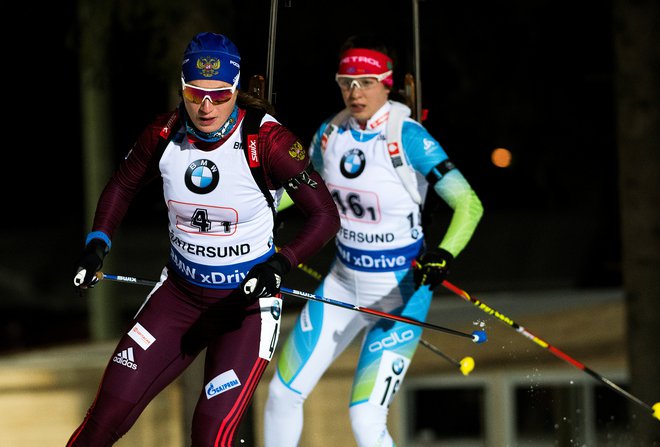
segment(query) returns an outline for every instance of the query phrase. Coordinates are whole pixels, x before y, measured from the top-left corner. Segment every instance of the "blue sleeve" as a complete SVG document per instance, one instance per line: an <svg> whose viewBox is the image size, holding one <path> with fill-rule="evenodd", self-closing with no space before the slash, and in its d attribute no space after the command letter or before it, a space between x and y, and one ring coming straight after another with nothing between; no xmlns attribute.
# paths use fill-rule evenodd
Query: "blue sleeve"
<svg viewBox="0 0 660 447"><path fill-rule="evenodd" d="M320 173L323 169L323 159L321 147L322 137L325 130L328 125L330 120L324 121L314 134L312 141L310 145L309 150L311 161L316 171Z"/></svg>
<svg viewBox="0 0 660 447"><path fill-rule="evenodd" d="M415 121L408 119L404 121L402 128L402 144L409 161L415 170L426 176L432 168L448 158L448 157L441 145L437 142L423 126Z"/></svg>
<svg viewBox="0 0 660 447"><path fill-rule="evenodd" d="M438 247L447 250L455 257L462 251L470 240L483 213L483 207L478 197L469 184L458 169L451 169L432 187L438 196L444 200L453 211L450 222ZM444 150L422 125L411 120L406 120L403 125L402 132L402 143L406 154L413 168L425 176L438 164L448 159L447 155Z"/></svg>

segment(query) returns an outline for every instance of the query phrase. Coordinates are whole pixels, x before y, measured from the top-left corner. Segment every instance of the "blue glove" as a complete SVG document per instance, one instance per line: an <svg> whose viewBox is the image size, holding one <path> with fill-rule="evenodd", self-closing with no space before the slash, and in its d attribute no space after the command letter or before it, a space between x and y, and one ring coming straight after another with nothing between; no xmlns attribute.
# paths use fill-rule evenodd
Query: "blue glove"
<svg viewBox="0 0 660 447"><path fill-rule="evenodd" d="M441 284L448 274L450 266L454 258L452 254L441 248L436 251L429 251L421 255L414 263L414 280L417 289L423 285L428 285L431 291Z"/></svg>
<svg viewBox="0 0 660 447"><path fill-rule="evenodd" d="M290 271L291 266L287 258L280 253L276 253L264 262L254 265L244 279L239 287L250 304L254 303L258 298L275 296L280 293L280 289L282 277Z"/></svg>
<svg viewBox="0 0 660 447"><path fill-rule="evenodd" d="M92 239L84 248L78 260L77 264L76 273L74 279L74 285L82 289L92 288L100 280L96 277L96 273L101 270L104 258L108 252L108 247L101 239Z"/></svg>

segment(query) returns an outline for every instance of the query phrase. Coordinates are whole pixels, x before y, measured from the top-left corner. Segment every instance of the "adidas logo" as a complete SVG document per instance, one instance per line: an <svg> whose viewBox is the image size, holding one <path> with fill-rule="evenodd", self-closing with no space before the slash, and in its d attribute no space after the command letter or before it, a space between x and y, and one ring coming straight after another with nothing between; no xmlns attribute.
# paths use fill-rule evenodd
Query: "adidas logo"
<svg viewBox="0 0 660 447"><path fill-rule="evenodd" d="M133 352L133 348L131 347L122 351L114 356L112 360L114 362L127 367L133 370L137 370L138 365L135 362Z"/></svg>

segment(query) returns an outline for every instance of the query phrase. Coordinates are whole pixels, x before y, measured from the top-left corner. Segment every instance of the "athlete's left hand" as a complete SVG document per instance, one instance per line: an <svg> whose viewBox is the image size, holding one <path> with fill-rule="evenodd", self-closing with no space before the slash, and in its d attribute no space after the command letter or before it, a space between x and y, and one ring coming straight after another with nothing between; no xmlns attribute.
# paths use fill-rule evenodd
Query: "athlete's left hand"
<svg viewBox="0 0 660 447"><path fill-rule="evenodd" d="M288 273L291 268L290 264L286 257L280 253L276 253L263 263L254 265L244 279L239 287L247 299L250 304L257 300L258 298L275 296L280 293L281 279Z"/></svg>
<svg viewBox="0 0 660 447"><path fill-rule="evenodd" d="M416 288L418 288L422 285L429 285L429 289L432 290L442 283L449 273L449 269L453 259L453 255L440 247L437 251L429 251L420 256L414 263L414 277Z"/></svg>

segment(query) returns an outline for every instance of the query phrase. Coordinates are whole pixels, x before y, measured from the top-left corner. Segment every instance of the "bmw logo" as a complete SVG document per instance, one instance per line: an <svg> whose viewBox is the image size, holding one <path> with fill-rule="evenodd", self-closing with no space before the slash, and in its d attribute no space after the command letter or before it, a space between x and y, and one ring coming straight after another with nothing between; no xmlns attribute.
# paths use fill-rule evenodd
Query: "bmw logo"
<svg viewBox="0 0 660 447"><path fill-rule="evenodd" d="M352 149L347 152L344 155L341 159L340 166L340 170L343 175L347 178L355 178L360 175L363 171L366 165L364 153L359 149Z"/></svg>
<svg viewBox="0 0 660 447"><path fill-rule="evenodd" d="M185 174L185 183L188 189L193 192L199 194L207 194L215 189L219 180L219 172L217 167L211 160L201 159L190 163Z"/></svg>
<svg viewBox="0 0 660 447"><path fill-rule="evenodd" d="M399 359L394 360L392 364L392 371L397 375L401 374L404 368L404 362L402 358L397 358Z"/></svg>
<svg viewBox="0 0 660 447"><path fill-rule="evenodd" d="M281 309L279 301L274 301L272 305L271 304L271 308L270 312L273 317L275 320L279 320L281 313Z"/></svg>

